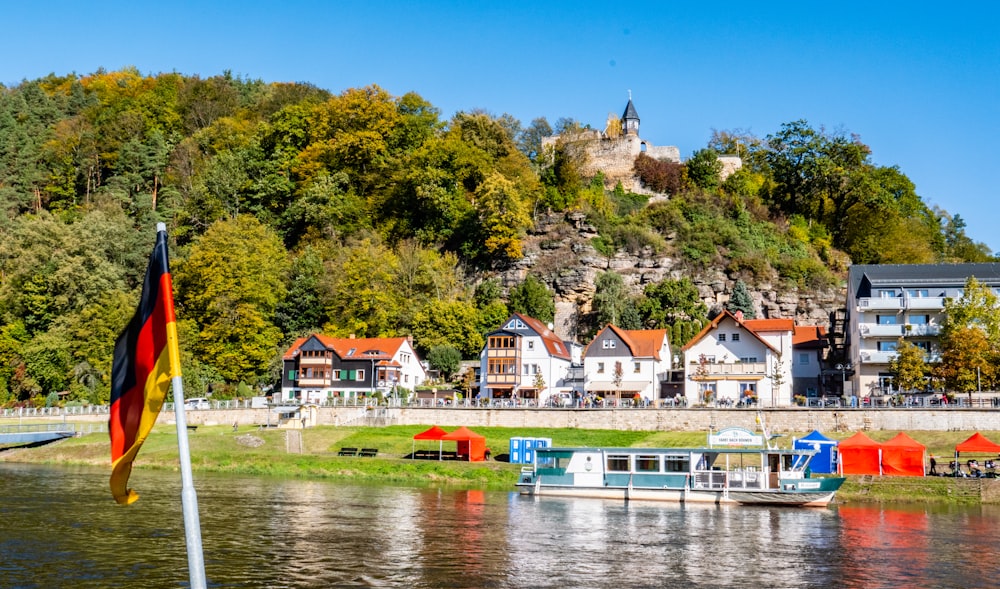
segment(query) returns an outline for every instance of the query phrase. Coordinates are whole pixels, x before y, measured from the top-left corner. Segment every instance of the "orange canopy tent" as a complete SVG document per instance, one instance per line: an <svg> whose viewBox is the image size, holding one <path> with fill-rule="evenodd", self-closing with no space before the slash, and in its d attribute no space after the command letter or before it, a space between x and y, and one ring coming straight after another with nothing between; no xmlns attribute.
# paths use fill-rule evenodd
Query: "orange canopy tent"
<svg viewBox="0 0 1000 589"><path fill-rule="evenodd" d="M924 476L924 457L926 447L902 432L890 440L881 444L882 452L882 474L888 476Z"/></svg>
<svg viewBox="0 0 1000 589"><path fill-rule="evenodd" d="M991 441L980 433L976 432L967 439L956 446L956 452L1000 454L1000 445Z"/></svg>
<svg viewBox="0 0 1000 589"><path fill-rule="evenodd" d="M441 459L443 447L443 437L448 433L443 429L435 425L430 428L413 436L413 454L415 454L415 440L435 440L439 441L439 460Z"/></svg>
<svg viewBox="0 0 1000 589"><path fill-rule="evenodd" d="M457 441L457 453L459 457L471 461L485 461L485 437L475 433L463 426L456 430L442 437L442 441Z"/></svg>
<svg viewBox="0 0 1000 589"><path fill-rule="evenodd" d="M840 474L882 475L881 464L881 445L870 438L861 431L838 443L839 465Z"/></svg>

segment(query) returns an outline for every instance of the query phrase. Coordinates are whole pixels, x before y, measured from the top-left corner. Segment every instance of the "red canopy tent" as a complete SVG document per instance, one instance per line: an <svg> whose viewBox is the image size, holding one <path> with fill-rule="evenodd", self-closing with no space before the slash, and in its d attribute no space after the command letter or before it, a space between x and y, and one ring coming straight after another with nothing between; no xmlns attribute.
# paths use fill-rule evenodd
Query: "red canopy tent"
<svg viewBox="0 0 1000 589"><path fill-rule="evenodd" d="M413 451L411 455L415 453L415 440L435 440L439 441L439 461L441 458L443 447L443 443L442 441L444 437L448 432L435 425L430 428L413 436L414 443L413 444Z"/></svg>
<svg viewBox="0 0 1000 589"><path fill-rule="evenodd" d="M470 461L485 461L485 437L475 433L463 426L441 438L445 441L457 441L457 453L461 459L463 458Z"/></svg>
<svg viewBox="0 0 1000 589"><path fill-rule="evenodd" d="M994 443L977 431L967 439L956 446L956 452L1000 454L1000 444Z"/></svg>
<svg viewBox="0 0 1000 589"><path fill-rule="evenodd" d="M870 438L861 431L838 443L839 460L838 465L841 474L882 475L881 464L881 445Z"/></svg>
<svg viewBox="0 0 1000 589"><path fill-rule="evenodd" d="M892 476L924 476L924 457L926 447L902 432L890 440L881 444L882 452L881 466L883 475Z"/></svg>

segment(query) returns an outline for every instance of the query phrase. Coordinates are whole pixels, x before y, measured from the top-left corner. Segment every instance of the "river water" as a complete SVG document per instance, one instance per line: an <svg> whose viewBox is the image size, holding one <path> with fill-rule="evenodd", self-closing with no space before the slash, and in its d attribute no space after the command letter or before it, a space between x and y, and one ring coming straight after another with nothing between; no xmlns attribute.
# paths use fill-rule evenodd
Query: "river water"
<svg viewBox="0 0 1000 589"><path fill-rule="evenodd" d="M1000 585L1000 509L992 507L914 507L840 506L824 509L689 506L522 497L514 493L348 485L342 483L196 474L209 587L575 588L718 587L787 588L944 588L995 587ZM131 481L142 497L133 507L116 506L107 488L109 470L0 464L0 588L163 588L188 586L178 473L136 470Z"/></svg>

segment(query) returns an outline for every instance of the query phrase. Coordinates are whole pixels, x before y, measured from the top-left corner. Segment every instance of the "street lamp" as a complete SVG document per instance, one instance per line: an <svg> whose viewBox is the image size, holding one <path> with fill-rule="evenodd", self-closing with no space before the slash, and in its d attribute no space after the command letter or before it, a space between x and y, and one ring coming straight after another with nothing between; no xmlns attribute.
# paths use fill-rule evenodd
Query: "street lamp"
<svg viewBox="0 0 1000 589"><path fill-rule="evenodd" d="M842 396L845 402L849 401L848 400L846 392L846 372L852 369L853 366L850 362L845 364L837 364L836 367L837 370L841 371L842 375Z"/></svg>

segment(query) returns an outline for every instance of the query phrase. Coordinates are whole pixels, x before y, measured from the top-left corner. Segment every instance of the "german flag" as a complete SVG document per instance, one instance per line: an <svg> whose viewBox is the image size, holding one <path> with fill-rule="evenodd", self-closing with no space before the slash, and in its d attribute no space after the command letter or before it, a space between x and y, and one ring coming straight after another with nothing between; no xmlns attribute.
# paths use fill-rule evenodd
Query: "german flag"
<svg viewBox="0 0 1000 589"><path fill-rule="evenodd" d="M109 430L111 441L112 474L110 480L111 491L118 504L129 505L138 499L138 494L127 487L134 459L157 419L172 378L181 375L177 334L173 304L172 282L169 267L166 229L164 224L159 224L156 241L144 279L140 303L133 317L116 342L113 360Z"/></svg>

